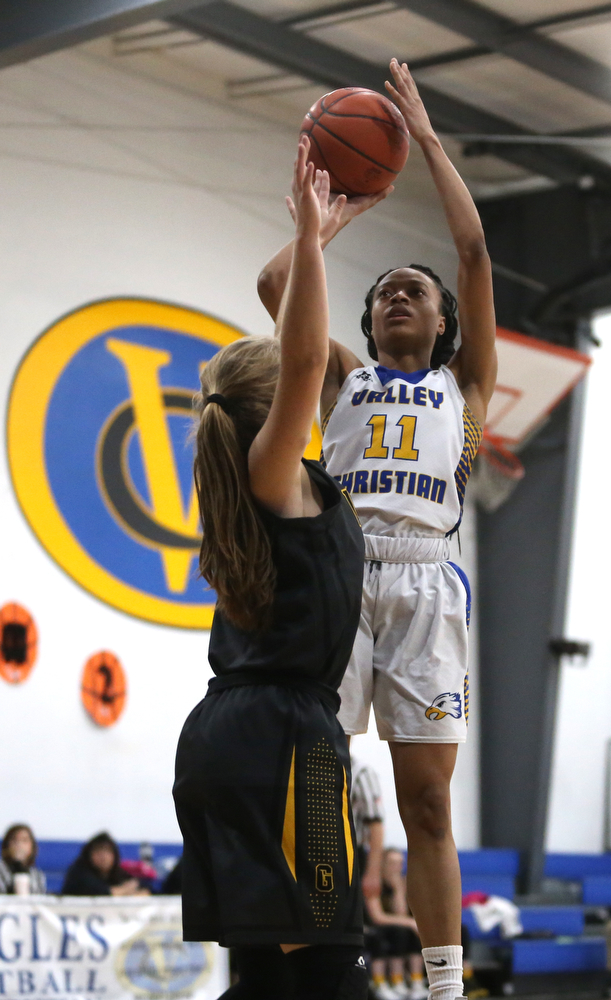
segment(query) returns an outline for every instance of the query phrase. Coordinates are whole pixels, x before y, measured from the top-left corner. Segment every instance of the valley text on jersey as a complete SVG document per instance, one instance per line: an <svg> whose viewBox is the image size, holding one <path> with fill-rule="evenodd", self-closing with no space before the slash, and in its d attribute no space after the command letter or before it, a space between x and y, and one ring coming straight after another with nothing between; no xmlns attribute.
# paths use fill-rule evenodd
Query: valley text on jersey
<svg viewBox="0 0 611 1000"><path fill-rule="evenodd" d="M451 371L443 365L439 370L425 369L410 374L380 366L356 369L349 374L327 419L323 441L323 459L329 472L351 496L365 532L373 534L449 534L460 525L466 484L482 437L481 428L466 404Z"/></svg>

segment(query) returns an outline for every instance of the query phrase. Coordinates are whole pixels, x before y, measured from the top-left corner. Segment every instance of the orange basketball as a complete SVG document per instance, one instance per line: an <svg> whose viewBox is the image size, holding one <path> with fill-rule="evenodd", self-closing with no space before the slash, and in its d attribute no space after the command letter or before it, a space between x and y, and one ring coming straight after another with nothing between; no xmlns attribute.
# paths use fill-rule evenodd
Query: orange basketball
<svg viewBox="0 0 611 1000"><path fill-rule="evenodd" d="M344 88L325 95L309 110L302 124L301 134L307 134L311 144L309 158L318 169L325 169L329 172L332 191L350 196L378 193L392 183L405 164L409 151L409 133L401 113L388 98L374 91L360 88Z"/></svg>
<svg viewBox="0 0 611 1000"><path fill-rule="evenodd" d="M126 678L118 658L108 651L102 651L89 658L84 667L81 688L81 694L83 705L94 722L101 727L107 727L115 723L122 713L126 698Z"/></svg>
<svg viewBox="0 0 611 1000"><path fill-rule="evenodd" d="M36 660L38 639L37 629L31 615L21 606L15 603L10 603L3 606L0 610L0 676L10 683L17 684L23 682L29 674Z"/></svg>

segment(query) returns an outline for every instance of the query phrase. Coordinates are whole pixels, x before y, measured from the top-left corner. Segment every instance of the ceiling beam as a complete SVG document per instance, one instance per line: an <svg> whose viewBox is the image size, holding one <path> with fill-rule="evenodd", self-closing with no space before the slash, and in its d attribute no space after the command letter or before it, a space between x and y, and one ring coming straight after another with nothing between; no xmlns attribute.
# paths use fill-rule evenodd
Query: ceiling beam
<svg viewBox="0 0 611 1000"><path fill-rule="evenodd" d="M611 69L604 65L564 45L471 0L395 0L397 6L406 9L474 41L478 45L499 53L593 97L611 104Z"/></svg>
<svg viewBox="0 0 611 1000"><path fill-rule="evenodd" d="M307 29L312 24L318 27L323 27L326 20L334 24L339 15L353 13L360 18L368 16L375 17L382 13L387 13L385 0L345 0L345 2L295 14L290 17L280 19L280 23ZM564 24L573 24L593 18L605 17L611 20L611 3L607 2L575 11L567 11L515 25L522 32L548 27L558 27ZM463 62L495 51L487 45L469 45L424 57L408 59L411 71L459 62ZM350 17L339 23L351 23ZM391 0L395 5L398 0ZM406 53L401 53L400 58Z"/></svg>
<svg viewBox="0 0 611 1000"><path fill-rule="evenodd" d="M545 27L553 27L571 23L576 24L592 18L611 17L611 3L607 2L602 4L597 4L591 7L555 13L549 15L523 24L522 27L529 29Z"/></svg>
<svg viewBox="0 0 611 1000"><path fill-rule="evenodd" d="M120 30L148 20L168 17L186 10L194 5L194 0L3 0L0 6L0 68L10 66Z"/></svg>
<svg viewBox="0 0 611 1000"><path fill-rule="evenodd" d="M270 64L330 88L353 86L365 87L384 92L384 81L389 75L385 68L366 61L281 24L271 21L226 0L208 0L208 2L171 19L174 24ZM601 188L611 192L611 166L591 156L572 149L548 147L542 148L513 145L494 149L494 154L533 173L548 177L558 183L578 184L586 174ZM485 133L529 136L536 133L518 127L515 123L443 94L429 86L419 83L419 88L435 128L448 133Z"/></svg>

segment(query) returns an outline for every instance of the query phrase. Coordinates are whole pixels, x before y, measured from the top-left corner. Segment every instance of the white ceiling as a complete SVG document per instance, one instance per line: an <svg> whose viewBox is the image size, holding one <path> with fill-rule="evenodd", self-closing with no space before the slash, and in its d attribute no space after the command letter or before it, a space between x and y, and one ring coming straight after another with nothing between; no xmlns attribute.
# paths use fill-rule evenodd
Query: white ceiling
<svg viewBox="0 0 611 1000"><path fill-rule="evenodd" d="M358 55L372 62L387 64L394 55L406 59L418 59L447 52L469 44L468 39L411 12L394 9L375 14L376 7L369 14L356 12L351 15L346 14L335 22L330 17L328 26L308 27L308 33L324 42Z"/></svg>
<svg viewBox="0 0 611 1000"><path fill-rule="evenodd" d="M273 129L291 149L304 114L326 88L227 47L155 21L0 73L0 155L40 157L59 162L71 161L89 170L100 164L106 169L159 178L182 178L185 182L227 186L222 168L223 148L234 157L234 145L227 139L237 130L253 132L252 156L242 170L261 170L260 189L270 192L282 171L266 161L265 130ZM537 132L548 133L611 125L611 105L496 53L420 69L416 77L431 87ZM345 0L238 0L241 5L263 16L284 19L341 5L343 9L294 27L334 46L383 66L393 54L409 60L428 58L474 45L469 39L384 0L361 9L345 10ZM463 158L460 141L446 140L448 150L477 197L484 197L548 183L494 156ZM611 12L541 29L558 41L611 67ZM486 0L485 5L515 20L526 21L592 9L592 0ZM411 156L409 187L428 191L424 166L415 150ZM159 128L176 130L174 150L154 138ZM611 142L583 148L611 163ZM218 155L206 167L210 136L214 134ZM231 173L234 189L241 173Z"/></svg>

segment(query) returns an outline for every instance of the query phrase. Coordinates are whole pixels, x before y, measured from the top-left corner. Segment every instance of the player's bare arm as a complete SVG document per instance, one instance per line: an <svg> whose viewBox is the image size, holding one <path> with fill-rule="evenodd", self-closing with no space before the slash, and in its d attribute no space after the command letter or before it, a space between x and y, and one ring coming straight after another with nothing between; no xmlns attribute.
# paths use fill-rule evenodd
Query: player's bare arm
<svg viewBox="0 0 611 1000"><path fill-rule="evenodd" d="M281 516L295 517L304 515L303 485L309 485L309 477L303 476L301 458L308 443L328 362L328 308L325 270L319 236L321 220L320 204L313 187L314 166L306 163L310 142L304 137L300 142L294 170L291 205L296 228L292 258L280 328L281 361L279 379L270 412L249 450L249 473L252 492L264 504Z"/></svg>
<svg viewBox="0 0 611 1000"><path fill-rule="evenodd" d="M321 213L320 244L323 251L335 236L355 218L385 199L395 189L392 185L378 194L348 198L344 195L331 195L329 176L326 171L316 170L314 189L319 201ZM282 303L290 272L294 243L293 239L274 255L261 271L258 280L258 294L263 304L272 318L278 325L282 312ZM349 372L361 366L361 362L355 354L337 341L329 339L329 359L321 396L320 407L323 418L333 404L338 391ZM292 200L287 198L288 207L292 214Z"/></svg>
<svg viewBox="0 0 611 1000"><path fill-rule="evenodd" d="M395 85L386 82L387 90L399 106L411 134L422 149L442 203L459 259L458 278L458 295L461 345L449 365L470 408L482 426L485 422L487 407L495 386L497 366L495 344L496 327L494 310L491 267L480 218L470 193L444 151L440 141L433 129L415 83L406 64L393 59L390 66Z"/></svg>

